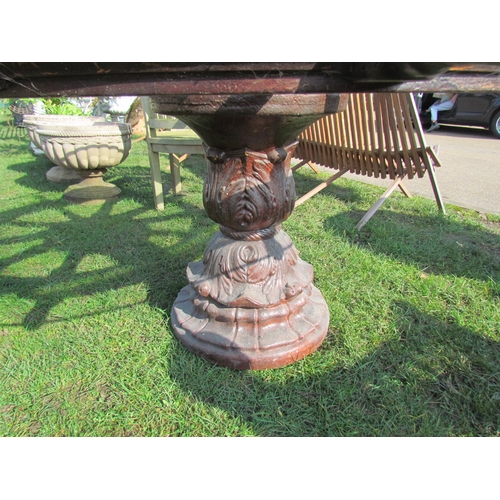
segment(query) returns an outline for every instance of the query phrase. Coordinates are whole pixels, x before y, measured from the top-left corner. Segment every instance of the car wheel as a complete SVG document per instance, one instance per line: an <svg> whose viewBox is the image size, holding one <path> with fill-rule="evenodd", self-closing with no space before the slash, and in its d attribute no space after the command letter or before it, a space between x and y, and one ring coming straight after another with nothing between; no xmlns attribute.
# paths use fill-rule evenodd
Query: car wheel
<svg viewBox="0 0 500 500"><path fill-rule="evenodd" d="M490 129L492 133L496 138L500 138L500 111L498 111L494 116L491 123Z"/></svg>

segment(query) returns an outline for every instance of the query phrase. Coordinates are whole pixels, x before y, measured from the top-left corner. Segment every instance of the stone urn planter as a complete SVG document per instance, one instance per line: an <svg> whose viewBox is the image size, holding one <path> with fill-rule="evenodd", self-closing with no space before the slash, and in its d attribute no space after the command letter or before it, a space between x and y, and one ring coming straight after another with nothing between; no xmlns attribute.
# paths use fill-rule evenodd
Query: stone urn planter
<svg viewBox="0 0 500 500"><path fill-rule="evenodd" d="M69 126L87 126L99 122L101 123L105 121L104 117L75 116L71 115L50 115L45 114L41 115L26 115L24 118L24 123L27 129L30 139L37 149L43 150L40 138L38 132L38 128L51 128L51 129ZM66 183L80 180L79 174L72 169L56 165L45 174L48 181L55 182L62 182Z"/></svg>
<svg viewBox="0 0 500 500"><path fill-rule="evenodd" d="M64 197L71 202L90 204L116 199L121 191L116 185L102 181L108 168L121 164L128 157L131 147L131 127L127 124L104 122L91 125L83 126L74 126L38 128L38 132L43 150L48 158L58 166L70 169L78 173L80 182L68 187L64 193Z"/></svg>

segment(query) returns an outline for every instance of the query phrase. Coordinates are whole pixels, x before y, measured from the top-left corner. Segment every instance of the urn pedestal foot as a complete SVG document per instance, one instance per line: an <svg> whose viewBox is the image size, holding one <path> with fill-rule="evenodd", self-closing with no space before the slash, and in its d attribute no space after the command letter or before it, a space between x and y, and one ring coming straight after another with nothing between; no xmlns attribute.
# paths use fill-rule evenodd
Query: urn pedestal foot
<svg viewBox="0 0 500 500"><path fill-rule="evenodd" d="M60 183L68 183L77 181L81 180L81 176L75 170L59 166L55 166L47 171L46 176L47 180L51 182Z"/></svg>
<svg viewBox="0 0 500 500"><path fill-rule="evenodd" d="M76 171L79 175L81 182L69 186L64 192L64 198L73 203L84 204L96 204L104 202L117 200L121 190L116 185L109 183L103 181L103 176L107 169L96 169L87 171Z"/></svg>

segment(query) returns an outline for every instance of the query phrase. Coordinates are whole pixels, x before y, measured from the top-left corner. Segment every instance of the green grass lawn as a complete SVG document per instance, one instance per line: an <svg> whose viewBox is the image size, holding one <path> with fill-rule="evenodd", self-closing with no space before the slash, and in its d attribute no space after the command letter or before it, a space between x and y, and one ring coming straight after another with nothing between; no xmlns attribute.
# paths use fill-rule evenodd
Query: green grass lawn
<svg viewBox="0 0 500 500"><path fill-rule="evenodd" d="M433 200L394 194L359 233L354 226L384 190L357 182L340 180L296 209L284 226L304 260L315 266L315 283L328 302L331 317L328 337L318 351L293 365L274 370L239 372L216 366L187 352L173 336L168 316L178 292L187 282L184 270L190 261L199 260L217 225L206 216L202 202L205 159L191 155L182 171L184 195L166 194L164 212L155 211L145 141L135 143L126 162L108 171L104 179L122 188L120 201L92 206L71 205L61 196L66 186L47 182L45 175L51 164L47 158L32 155L26 135L13 133L2 120L0 128L0 436L497 436L500 432L500 218L448 206L448 216L440 215ZM299 197L327 176L304 167L294 174Z"/></svg>

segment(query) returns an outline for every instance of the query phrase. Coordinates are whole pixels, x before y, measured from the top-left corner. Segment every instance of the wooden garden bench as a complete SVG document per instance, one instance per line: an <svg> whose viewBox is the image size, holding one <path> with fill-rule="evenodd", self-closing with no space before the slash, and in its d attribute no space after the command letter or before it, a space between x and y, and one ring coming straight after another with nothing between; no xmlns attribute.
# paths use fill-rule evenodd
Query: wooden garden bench
<svg viewBox="0 0 500 500"><path fill-rule="evenodd" d="M408 93L350 94L349 106L344 112L324 117L312 125L299 136L299 143L294 153L294 159L302 160L291 169L295 171L306 163L311 166L320 165L337 170L336 174L297 200L295 206L299 205L348 172L371 177L393 180L392 184L370 209L356 226L358 230L362 228L398 186L407 197L412 196L403 183L404 179L422 178L427 171L438 207L445 214L445 209L435 176L434 167L441 166L435 151L426 145L423 131L412 94Z"/></svg>
<svg viewBox="0 0 500 500"><path fill-rule="evenodd" d="M140 97L144 115L146 135L153 188L155 207L159 210L164 210L164 202L163 187L161 179L160 153L169 153L169 162L172 181L172 190L174 194L179 194L182 187L180 173L181 163L191 154L205 154L201 139L189 128L177 118L159 115L151 111L150 97Z"/></svg>

